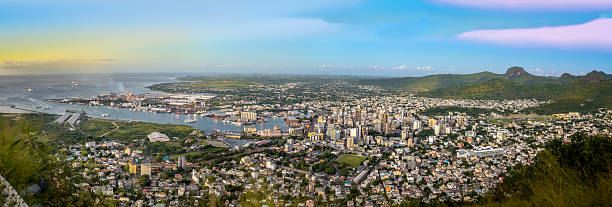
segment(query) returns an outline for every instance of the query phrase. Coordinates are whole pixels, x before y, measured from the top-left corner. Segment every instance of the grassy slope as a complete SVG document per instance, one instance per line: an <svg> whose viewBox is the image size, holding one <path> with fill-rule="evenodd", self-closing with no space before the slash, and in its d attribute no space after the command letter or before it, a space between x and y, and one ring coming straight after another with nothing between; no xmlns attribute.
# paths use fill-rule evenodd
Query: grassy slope
<svg viewBox="0 0 612 207"><path fill-rule="evenodd" d="M493 79L481 83L437 89L421 93L421 95L429 97L452 98L483 99L517 99L532 98L544 100L555 100L553 103L541 105L541 106L526 110L526 112L534 112L540 114L545 114L569 112L573 111L580 112L591 112L596 110L601 107L605 107L612 108L612 80L605 80L597 82L588 82L579 80L567 85L559 84L524 84L505 79Z"/></svg>
<svg viewBox="0 0 612 207"><path fill-rule="evenodd" d="M149 133L156 132L161 132L166 134L170 137L186 137L196 129L188 126L167 124L163 124L140 122L127 122L118 122L119 129L106 136L109 137L134 138L146 138Z"/></svg>
<svg viewBox="0 0 612 207"><path fill-rule="evenodd" d="M88 118L81 123L80 128L96 139L106 139L104 138L96 138L99 136L113 130L113 131L105 136L106 137L126 143L130 142L135 139L146 139L148 135L153 132L162 132L170 137L189 138L196 138L189 134L195 131L200 131L192 127L182 125L164 124L142 122L115 120L110 120L94 118ZM117 128L111 123L114 122L120 127L116 130L113 129Z"/></svg>
<svg viewBox="0 0 612 207"><path fill-rule="evenodd" d="M506 79L492 79L480 83L467 85L455 86L446 88L436 89L426 92L421 93L421 95L429 97L456 98L479 99L514 99L533 98L546 100L547 99L551 99L560 95L566 92L566 86L557 84L552 84L536 85L519 83Z"/></svg>
<svg viewBox="0 0 612 207"><path fill-rule="evenodd" d="M596 137L588 137L581 135L575 135L572 139L572 143L564 144L559 140L552 141L547 145L546 150L541 152L537 155L535 163L528 166L516 167L502 183L497 185L496 189L488 195L480 205L485 206L600 206L609 205L612 201L612 170L612 138L600 136Z"/></svg>
<svg viewBox="0 0 612 207"><path fill-rule="evenodd" d="M22 195L22 198L30 205L35 206L117 206L116 202L89 191L80 189L74 184L85 182L85 178L62 157L63 153L49 144L49 141L54 141L61 136L62 129L57 125L49 124L56 116L45 114L32 114L10 115L0 114L0 128L3 132L0 136L0 174L19 192L34 184L38 184L43 180L48 186L43 192L32 195Z"/></svg>
<svg viewBox="0 0 612 207"><path fill-rule="evenodd" d="M81 123L80 128L87 132L88 133L92 136L97 137L102 135L116 128L112 123L113 121L114 120L96 119L89 118L87 119Z"/></svg>

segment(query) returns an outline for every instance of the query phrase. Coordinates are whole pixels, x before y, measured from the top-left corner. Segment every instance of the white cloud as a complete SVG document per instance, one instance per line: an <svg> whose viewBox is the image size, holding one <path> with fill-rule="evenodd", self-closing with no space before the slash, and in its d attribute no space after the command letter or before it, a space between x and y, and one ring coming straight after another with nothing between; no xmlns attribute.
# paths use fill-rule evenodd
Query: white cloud
<svg viewBox="0 0 612 207"><path fill-rule="evenodd" d="M327 64L323 64L319 67L325 69L354 69L357 68L353 65L335 65Z"/></svg>
<svg viewBox="0 0 612 207"><path fill-rule="evenodd" d="M541 76L559 76L559 74L556 70L548 71L543 70L540 68L533 68L535 69L530 69L529 72L536 75Z"/></svg>
<svg viewBox="0 0 612 207"><path fill-rule="evenodd" d="M418 66L416 69L420 71L428 71L433 70L433 67L431 66Z"/></svg>
<svg viewBox="0 0 612 207"><path fill-rule="evenodd" d="M436 2L481 8L493 8L510 9L533 10L607 10L612 9L612 1L608 0L431 0Z"/></svg>
<svg viewBox="0 0 612 207"><path fill-rule="evenodd" d="M387 68L384 66L377 65L373 65L368 67L371 69L376 70L384 70Z"/></svg>
<svg viewBox="0 0 612 207"><path fill-rule="evenodd" d="M408 66L406 65L399 65L401 66L394 67L394 69L401 70L408 68Z"/></svg>
<svg viewBox="0 0 612 207"><path fill-rule="evenodd" d="M583 24L552 27L526 28L508 29L475 30L459 34L457 38L466 40L489 43L512 45L520 45L529 46L536 45L552 47L569 48L589 48L612 49L612 18L601 18Z"/></svg>

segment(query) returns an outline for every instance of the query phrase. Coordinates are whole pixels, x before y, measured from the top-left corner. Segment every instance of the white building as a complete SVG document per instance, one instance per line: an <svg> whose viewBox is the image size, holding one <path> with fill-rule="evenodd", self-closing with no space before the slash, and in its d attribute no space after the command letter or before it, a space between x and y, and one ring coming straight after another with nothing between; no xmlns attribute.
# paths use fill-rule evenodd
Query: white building
<svg viewBox="0 0 612 207"><path fill-rule="evenodd" d="M158 132L152 132L152 133L148 135L149 141L152 142L166 142L170 141L169 137L165 134Z"/></svg>

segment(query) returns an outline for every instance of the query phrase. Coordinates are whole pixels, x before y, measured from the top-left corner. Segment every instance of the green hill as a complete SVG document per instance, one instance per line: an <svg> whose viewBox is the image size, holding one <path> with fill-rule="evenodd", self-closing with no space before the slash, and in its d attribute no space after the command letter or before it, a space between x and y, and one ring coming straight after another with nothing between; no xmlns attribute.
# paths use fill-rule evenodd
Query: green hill
<svg viewBox="0 0 612 207"><path fill-rule="evenodd" d="M452 86L451 87L434 89L429 91L422 92L418 95L429 97L444 98L481 99L529 99L552 100L555 102L542 105L531 109L527 109L526 112L534 112L540 114L562 113L575 111L576 112L591 112L596 110L601 107L612 108L612 80L605 73L598 71L594 71L584 76L561 77L559 82L547 83L547 81L536 76L531 78L529 74L523 74L506 79L497 78L473 84ZM516 81L516 79L522 80L522 82ZM572 83L563 83L572 81Z"/></svg>
<svg viewBox="0 0 612 207"><path fill-rule="evenodd" d="M481 73L469 74L440 74L421 77L390 78L380 79L366 79L357 81L359 84L370 85L377 85L386 88L399 88L419 90L428 90L438 88L442 88L457 85L461 85L475 83L495 78L503 78L505 75L488 72L479 72Z"/></svg>
<svg viewBox="0 0 612 207"><path fill-rule="evenodd" d="M582 113L595 111L602 107L612 109L612 81L611 79L594 82L589 82L589 80L582 79L565 87L561 87L558 90L564 91L557 97L553 97L554 102L523 110L528 113L532 112L540 114L565 113L568 112L580 112Z"/></svg>
<svg viewBox="0 0 612 207"><path fill-rule="evenodd" d="M521 83L506 79L497 78L474 84L454 86L445 88L435 89L425 92L420 93L421 95L429 97L450 98L479 99L522 99L526 98L549 99L556 97L563 93L564 89L568 86L557 84L529 84Z"/></svg>
<svg viewBox="0 0 612 207"><path fill-rule="evenodd" d="M537 154L533 164L524 166L516 166L503 181L481 201L480 205L485 206L604 206L612 204L612 173L612 138L602 136L590 137L580 134L571 136L571 142L565 144L560 140L553 140L546 145L545 150Z"/></svg>
<svg viewBox="0 0 612 207"><path fill-rule="evenodd" d="M369 85L377 85L386 88L394 88L411 89L421 91L443 88L454 86L465 85L479 83L494 79L502 79L511 80L518 83L533 84L569 84L578 79L578 77L567 74L561 77L550 77L538 76L530 74L520 67L510 67L504 74L498 74L486 71L472 74L441 74L418 77L392 78L374 79L366 79L357 81L358 84Z"/></svg>

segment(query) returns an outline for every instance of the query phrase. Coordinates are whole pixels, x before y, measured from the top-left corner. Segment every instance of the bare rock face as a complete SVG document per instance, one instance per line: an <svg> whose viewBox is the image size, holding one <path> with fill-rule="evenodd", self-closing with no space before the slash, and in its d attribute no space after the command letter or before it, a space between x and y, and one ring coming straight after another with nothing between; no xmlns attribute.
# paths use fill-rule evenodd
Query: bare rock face
<svg viewBox="0 0 612 207"><path fill-rule="evenodd" d="M510 78L517 77L522 75L529 74L529 73L525 71L522 67L516 67L516 66L508 69L505 74L505 77L509 79Z"/></svg>

